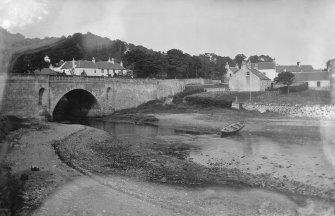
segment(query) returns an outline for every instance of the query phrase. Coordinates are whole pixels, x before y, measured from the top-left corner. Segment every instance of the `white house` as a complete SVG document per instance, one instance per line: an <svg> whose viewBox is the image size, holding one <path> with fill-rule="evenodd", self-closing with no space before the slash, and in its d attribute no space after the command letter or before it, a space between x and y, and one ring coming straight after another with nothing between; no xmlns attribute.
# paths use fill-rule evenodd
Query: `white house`
<svg viewBox="0 0 335 216"><path fill-rule="evenodd" d="M115 63L114 59L106 61L102 61L96 62L94 58L93 57L92 61L83 60L79 60L75 61L74 59L71 61L67 61L62 64L59 68L58 71L67 75L73 75L94 76L114 76L115 74L120 75L125 75L127 71L127 69L123 67L122 60L120 64L116 63Z"/></svg>
<svg viewBox="0 0 335 216"><path fill-rule="evenodd" d="M251 67L251 64L247 64L243 62L240 70L237 71L229 80L229 89L232 91L264 91L269 88L270 88L271 84L271 80L261 72L258 70Z"/></svg>

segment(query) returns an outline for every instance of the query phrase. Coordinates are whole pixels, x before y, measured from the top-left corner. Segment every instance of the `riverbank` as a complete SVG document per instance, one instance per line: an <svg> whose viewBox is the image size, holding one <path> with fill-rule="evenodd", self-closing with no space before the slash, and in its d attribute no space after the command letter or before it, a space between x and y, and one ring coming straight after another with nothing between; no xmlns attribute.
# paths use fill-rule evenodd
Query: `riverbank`
<svg viewBox="0 0 335 216"><path fill-rule="evenodd" d="M39 127L33 126L10 133L5 141L13 147L7 155L6 163L11 169L12 176L19 185L18 195L22 201L14 208L22 215L28 214L37 208L59 188L78 178L85 176L99 176L111 178L129 178L137 181L164 185L206 188L210 185L225 186L236 188L256 188L281 192L299 205L291 208L293 212L299 209L311 208L307 203L318 203L331 212L334 199L334 173L332 167L327 167L325 163L318 158L309 158L315 150L311 149L299 155L294 148L294 154L279 151L277 155L269 152L268 147L274 148L278 145L303 145L307 142L315 146L320 144L322 136L319 121L304 119L287 119L271 114L261 114L254 112L240 112L230 109L202 108L187 105L158 107L160 106L153 104L147 107L118 112L117 114L101 120L107 122L113 122L150 125L162 128L169 128L183 134L193 134L185 137L184 141L168 142L161 137L153 138L142 137L137 134L129 134L121 138L101 130L80 125L67 125L51 123L42 123ZM228 138L220 138L218 131L224 124L241 119L245 120L248 124L238 137ZM247 140L251 143L265 143L251 153L236 151L237 147ZM214 148L218 155L205 146L214 147L208 142L208 138L219 146ZM30 171L32 165L38 166L40 171ZM331 201L325 204L316 198L320 198ZM330 131L333 127L331 124L326 126ZM280 140L278 144L270 140ZM319 212L313 208L312 212ZM262 142L259 138L267 140ZM188 139L195 141L190 143ZM305 154L306 158L300 157Z"/></svg>
<svg viewBox="0 0 335 216"><path fill-rule="evenodd" d="M82 130L85 126L77 125L75 126L41 122L33 119L26 119L20 122L24 124L16 124L15 130L8 132L1 141L2 150L1 173L3 178L1 178L1 193L5 195L1 197L1 209L10 213L10 215L29 215L40 206L49 195L57 188L79 175L79 172L66 166L58 157L51 146L51 143L55 140L60 140L78 131ZM33 172L32 166L37 168Z"/></svg>

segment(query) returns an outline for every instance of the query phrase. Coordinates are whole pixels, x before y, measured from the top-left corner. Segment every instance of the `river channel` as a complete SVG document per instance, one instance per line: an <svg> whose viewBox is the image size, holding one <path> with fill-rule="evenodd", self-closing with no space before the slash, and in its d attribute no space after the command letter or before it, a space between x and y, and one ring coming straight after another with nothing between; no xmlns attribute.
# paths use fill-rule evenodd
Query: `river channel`
<svg viewBox="0 0 335 216"><path fill-rule="evenodd" d="M117 123L102 120L90 119L72 121L71 124L82 124L104 130L112 134L118 138L131 143L150 141L168 145L180 143L185 144L186 148L182 149L188 153L186 159L205 166L211 167L215 166L217 167L236 168L246 172L258 174L266 173L281 178L289 177L291 179L323 187L328 187L333 184L335 176L332 166L324 155L322 146L319 139L306 141L299 139L293 139L293 142L289 143L284 139L280 139L265 137L249 133L248 129L240 134L232 137L223 138L216 134L206 134L192 130L185 130L161 126L152 126ZM231 188L215 186L198 189L192 192L200 196L207 196L208 191L214 191L218 198L225 194L234 193L234 200L247 196L256 200L272 197L274 203L281 205L285 205L292 209L298 209L312 213L315 211L313 206L331 206L331 204L309 198L305 199L304 198L292 199L292 196L287 196L283 194L259 189L240 189L236 190ZM320 211L317 215L323 215ZM304 154L300 154L303 150Z"/></svg>

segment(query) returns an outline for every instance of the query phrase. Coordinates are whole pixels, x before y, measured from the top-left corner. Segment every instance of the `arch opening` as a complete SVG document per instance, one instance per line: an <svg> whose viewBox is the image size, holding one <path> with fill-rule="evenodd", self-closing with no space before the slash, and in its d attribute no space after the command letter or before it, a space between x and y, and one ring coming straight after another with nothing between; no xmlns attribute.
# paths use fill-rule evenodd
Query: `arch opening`
<svg viewBox="0 0 335 216"><path fill-rule="evenodd" d="M39 91L38 105L42 106L43 104L44 106L43 101L43 97L45 90L45 88L41 88Z"/></svg>
<svg viewBox="0 0 335 216"><path fill-rule="evenodd" d="M69 120L82 117L96 116L100 111L100 106L96 98L89 92L85 90L81 89L76 89L71 91L70 91L63 96L58 102L53 112L53 120L57 121L62 120Z"/></svg>

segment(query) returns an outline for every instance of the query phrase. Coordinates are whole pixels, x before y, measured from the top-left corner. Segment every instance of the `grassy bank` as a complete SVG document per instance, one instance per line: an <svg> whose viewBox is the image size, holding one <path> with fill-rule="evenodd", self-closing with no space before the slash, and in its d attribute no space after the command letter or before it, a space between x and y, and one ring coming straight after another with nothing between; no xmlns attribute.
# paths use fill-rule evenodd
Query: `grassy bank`
<svg viewBox="0 0 335 216"><path fill-rule="evenodd" d="M288 94L280 94L272 92L251 92L251 102L255 103L259 103L279 105L287 104L290 105L297 105L295 104L304 105L323 105L334 104L335 99L332 99L330 91L322 90L313 90L309 89L304 91L298 92L292 92ZM246 102L250 102L250 92L204 92L206 93L197 94L198 97L208 98L212 98L220 100L231 99L240 103Z"/></svg>

